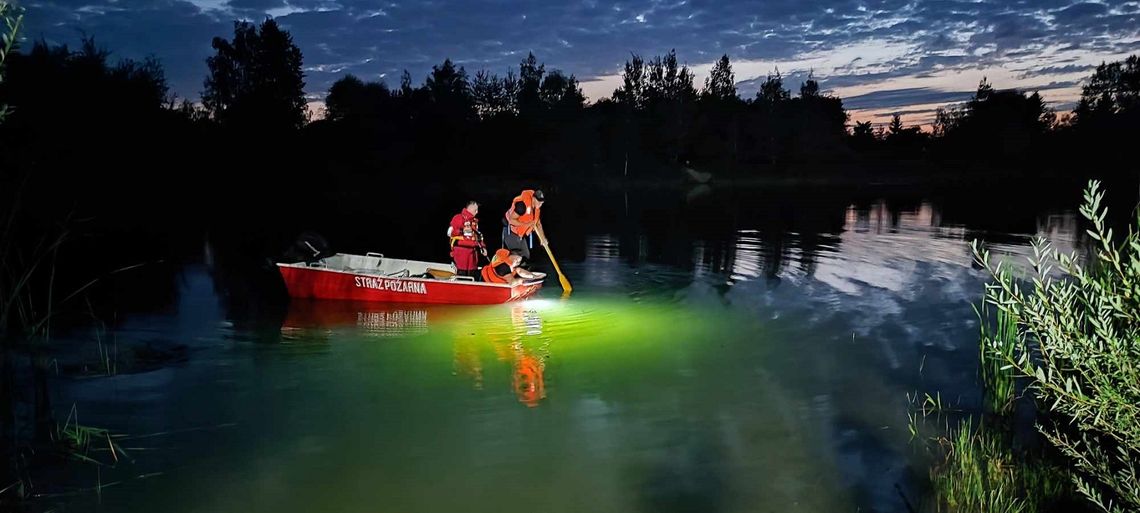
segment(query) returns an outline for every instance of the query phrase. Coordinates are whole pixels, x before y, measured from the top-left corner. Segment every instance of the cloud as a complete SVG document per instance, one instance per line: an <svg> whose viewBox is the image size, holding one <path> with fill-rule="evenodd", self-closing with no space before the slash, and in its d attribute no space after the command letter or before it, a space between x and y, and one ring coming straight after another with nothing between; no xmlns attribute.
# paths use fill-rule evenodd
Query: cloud
<svg viewBox="0 0 1140 513"><path fill-rule="evenodd" d="M1087 65L1069 64L1058 66L1048 66L1040 68L1027 70L1018 77L1023 78L1027 78L1051 75L1061 75L1077 73L1086 73L1094 69L1097 66L1089 64Z"/></svg>
<svg viewBox="0 0 1140 513"><path fill-rule="evenodd" d="M933 115L937 112L937 108L929 108L927 109L918 109L896 110L889 113L881 113L872 115L871 117L877 119L882 119L884 118L889 119L898 114L902 118L910 118L916 116L921 116L925 117Z"/></svg>
<svg viewBox="0 0 1140 513"><path fill-rule="evenodd" d="M285 0L229 0L226 5L229 7L238 11L246 11L256 13L262 13L267 12L273 9L281 8L286 6Z"/></svg>
<svg viewBox="0 0 1140 513"><path fill-rule="evenodd" d="M923 87L876 91L844 99L844 106L849 109L862 110L883 109L915 105L956 103L966 101L973 95L975 91L946 91Z"/></svg>
<svg viewBox="0 0 1140 513"><path fill-rule="evenodd" d="M417 82L446 57L472 70L485 69L502 73L533 51L541 60L593 84L606 83L632 52L652 57L675 47L681 62L704 67L725 52L739 64L740 91L754 91L757 81L777 64L790 75L786 83L793 91L803 79L794 74L812 70L826 90L882 83L888 90L879 97L863 95L857 102L894 102L892 90L931 95L940 88L894 84L899 81L932 80L975 69L1007 65L1018 72L1005 87L1020 86L1017 82L1066 72L1110 56L1140 49L1140 5L1135 1L1078 2L1071 0L996 0L985 2L950 0L776 0L759 3L745 1L627 0L610 3L592 0L536 3L493 0L437 0L429 3L365 0L38 0L28 5L28 37L75 44L81 31L93 35L120 56L139 58L152 54L162 60L173 88L183 96L196 96L203 80L212 37L231 35L233 19L259 20L274 14L304 52L309 93L321 93L346 72L365 77L397 77L406 68ZM961 89L946 85L945 92Z"/></svg>
<svg viewBox="0 0 1140 513"><path fill-rule="evenodd" d="M1071 89L1081 85L1082 81L1080 80L1071 80L1067 81L1054 81L1042 86L1028 88L1029 90L1038 91L1043 91L1067 89Z"/></svg>
<svg viewBox="0 0 1140 513"><path fill-rule="evenodd" d="M783 88L789 90L794 95L798 94L801 84L809 78L810 70L780 70L781 79L783 84ZM744 98L753 98L759 90L762 83L766 81L768 76L763 76L737 82L737 91L740 96ZM776 70L771 71L774 75Z"/></svg>
<svg viewBox="0 0 1140 513"><path fill-rule="evenodd" d="M1054 13L1055 20L1062 23L1088 19L1103 15L1108 12L1108 6L1100 3L1086 2L1071 5L1059 10Z"/></svg>

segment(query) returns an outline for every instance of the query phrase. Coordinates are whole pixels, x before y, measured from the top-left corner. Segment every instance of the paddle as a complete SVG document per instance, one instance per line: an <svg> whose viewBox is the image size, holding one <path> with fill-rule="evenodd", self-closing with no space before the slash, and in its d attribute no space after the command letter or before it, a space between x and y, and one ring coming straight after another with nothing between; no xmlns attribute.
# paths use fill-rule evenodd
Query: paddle
<svg viewBox="0 0 1140 513"><path fill-rule="evenodd" d="M572 291L572 286L561 270L550 248L546 237L541 227L541 224L536 224L535 230L539 236L540 242L545 249L558 275L560 283L565 293L568 293Z"/></svg>

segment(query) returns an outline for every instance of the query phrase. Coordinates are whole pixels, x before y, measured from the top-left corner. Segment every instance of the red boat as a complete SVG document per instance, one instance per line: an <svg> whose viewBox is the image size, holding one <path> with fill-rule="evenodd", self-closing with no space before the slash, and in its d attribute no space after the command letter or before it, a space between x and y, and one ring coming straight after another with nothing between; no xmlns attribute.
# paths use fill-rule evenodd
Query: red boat
<svg viewBox="0 0 1140 513"><path fill-rule="evenodd" d="M277 264L290 296L296 298L415 303L458 304L495 304L518 300L531 296L543 286L541 278L512 285L479 282L469 277L456 275L454 267L448 264L389 258L377 253L362 255L338 253L312 262L284 263Z"/></svg>

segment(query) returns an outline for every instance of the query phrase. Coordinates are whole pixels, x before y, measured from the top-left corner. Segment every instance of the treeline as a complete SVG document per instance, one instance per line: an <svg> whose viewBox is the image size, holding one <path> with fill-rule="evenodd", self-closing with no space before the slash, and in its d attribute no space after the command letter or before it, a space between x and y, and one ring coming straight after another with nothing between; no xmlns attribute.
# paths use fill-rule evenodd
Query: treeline
<svg viewBox="0 0 1140 513"><path fill-rule="evenodd" d="M532 53L506 73L470 72L446 59L418 82L405 71L398 86L344 76L326 92L324 117L311 119L305 94L302 52L272 19L259 24L236 23L232 38L215 38L200 102L173 99L158 61L117 61L88 38L79 49L37 43L8 57L8 79L0 85L0 104L12 105L11 118L1 128L3 178L9 186L21 170L86 195L109 194L131 211L148 197L157 209L169 205L169 195L216 197L220 189L271 194L284 198L329 188L488 176L567 181L598 179L676 180L683 165L729 177L801 172L803 163L862 163L865 170L890 161L967 163L999 170L1105 161L1139 128L1140 63L1136 57L1101 65L1087 82L1077 110L1058 117L1038 93L998 89L984 80L971 100L939 112L931 133L904 124L896 117L886 129L851 121L841 99L826 93L811 76L799 84L787 84L779 72L767 77L752 98L739 97L729 56L722 56L702 85L673 52L649 59L634 55L624 65L621 84L610 97L588 105L576 76L543 65ZM140 184L148 192L124 199L122 191ZM295 179L307 180L304 192L297 192Z"/></svg>
<svg viewBox="0 0 1140 513"><path fill-rule="evenodd" d="M333 84L326 98L327 117L310 125L310 130L340 144L337 154L363 156L366 161L389 159L452 165L481 174L540 174L545 176L652 177L687 162L695 166L759 166L804 160L849 158L845 127L847 118L840 99L821 94L817 81L808 79L793 98L778 75L769 78L756 99L745 101L738 97L728 56L722 57L702 88L696 89L693 73L671 53L648 60L635 55L625 65L622 84L609 98L587 105L576 78L557 70L547 70L532 54L503 76L480 71L473 77L449 60L434 68L420 87L405 73L398 89L348 76Z"/></svg>
<svg viewBox="0 0 1140 513"><path fill-rule="evenodd" d="M480 71L473 77L449 60L435 67L420 85L414 85L411 76L405 72L397 89L380 82L365 82L348 75L332 85L325 99L326 117L309 125L306 129L315 145L356 166L371 167L377 164L403 165L432 170L441 177L463 174L502 174L524 170L546 174L574 173L582 164L596 160L594 141L582 135L597 131L586 112L585 98L575 77L556 70L547 70L532 54L520 64L518 73L510 72L503 77Z"/></svg>
<svg viewBox="0 0 1140 513"><path fill-rule="evenodd" d="M192 136L199 127L182 113L172 108L162 66L155 60L138 61L123 59L113 63L108 52L87 38L78 49L39 43L7 57L5 79L0 86L0 103L10 106L7 118L0 126L0 201L5 206L19 201L27 219L54 219L69 214L83 218L79 204L98 204L101 212L158 208L173 190L166 184L186 175L174 172L183 156L192 155L201 138Z"/></svg>

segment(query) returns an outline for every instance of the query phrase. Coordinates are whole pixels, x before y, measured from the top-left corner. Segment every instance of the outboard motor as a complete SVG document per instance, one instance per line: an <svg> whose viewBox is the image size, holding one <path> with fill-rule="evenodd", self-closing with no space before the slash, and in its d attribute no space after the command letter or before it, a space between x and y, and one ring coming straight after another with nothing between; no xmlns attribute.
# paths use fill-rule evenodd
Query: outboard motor
<svg viewBox="0 0 1140 513"><path fill-rule="evenodd" d="M310 262L314 262L335 254L330 248L328 241L318 234L309 230L300 234L293 244L282 253L280 261L284 263Z"/></svg>

